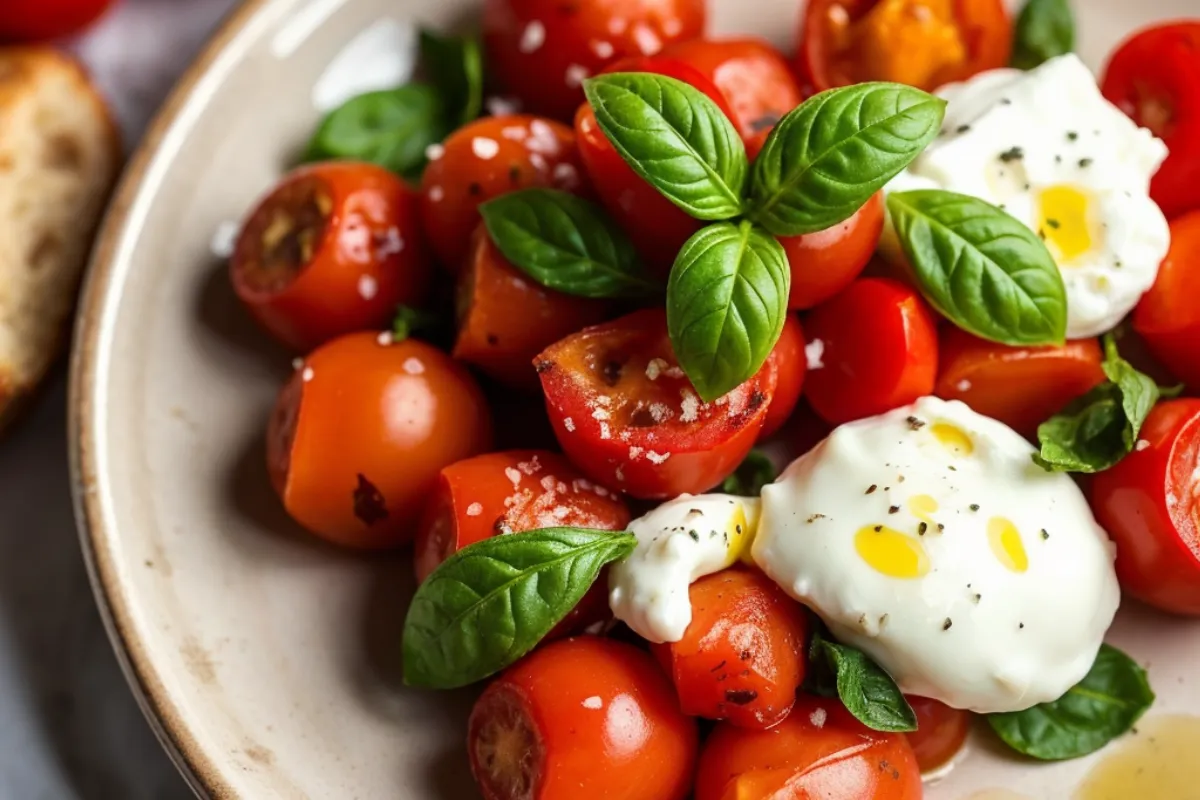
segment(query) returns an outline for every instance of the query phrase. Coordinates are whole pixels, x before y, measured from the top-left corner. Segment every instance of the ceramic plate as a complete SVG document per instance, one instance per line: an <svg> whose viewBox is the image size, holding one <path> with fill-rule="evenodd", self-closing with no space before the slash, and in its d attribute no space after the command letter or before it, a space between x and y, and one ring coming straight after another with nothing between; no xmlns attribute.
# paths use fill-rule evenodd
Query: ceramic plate
<svg viewBox="0 0 1200 800"><path fill-rule="evenodd" d="M471 693L431 694L404 690L399 683L398 638L412 582L405 558L365 559L320 546L286 519L266 482L262 436L267 412L291 358L267 345L238 307L215 249L242 212L290 165L324 107L346 91L404 79L414 22L444 26L469 18L478 0L251 0L228 20L162 111L127 174L107 221L81 307L73 365L72 440L79 521L97 592L131 683L163 742L197 792L216 798L473 798L462 742ZM1200 709L1200 679L1193 677L1200 649L1200 625L1127 607L1110 638L1148 666L1160 698L1151 715ZM1006 757L979 735L960 766L927 792L932 800L959 800L1001 786L1036 800L1063 800L1095 765L1095 758L1044 767ZM1093 67L1123 34L1144 22L1196 12L1195 0L1076 0L1082 16L1081 51ZM795 0L714 0L714 30L763 34L788 48L797 13ZM332 64L351 42L378 54L370 69Z"/></svg>

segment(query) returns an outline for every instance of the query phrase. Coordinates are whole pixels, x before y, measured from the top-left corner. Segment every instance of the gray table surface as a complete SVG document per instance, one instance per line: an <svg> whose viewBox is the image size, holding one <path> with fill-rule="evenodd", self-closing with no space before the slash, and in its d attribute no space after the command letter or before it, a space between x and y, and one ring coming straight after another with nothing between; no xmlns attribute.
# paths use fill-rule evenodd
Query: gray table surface
<svg viewBox="0 0 1200 800"><path fill-rule="evenodd" d="M67 464L65 370L60 368L33 409L0 443L0 800L176 800L191 795L159 746L136 705L121 674L100 621L82 561L72 514ZM177 76L234 0L125 0L91 32L68 46L87 62L116 110L128 146L132 146Z"/></svg>

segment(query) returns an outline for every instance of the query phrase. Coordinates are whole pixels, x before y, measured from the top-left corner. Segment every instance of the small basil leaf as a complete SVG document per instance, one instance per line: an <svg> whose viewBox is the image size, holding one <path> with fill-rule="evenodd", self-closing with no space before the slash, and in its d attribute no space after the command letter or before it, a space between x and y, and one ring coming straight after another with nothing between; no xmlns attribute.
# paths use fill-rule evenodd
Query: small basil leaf
<svg viewBox="0 0 1200 800"><path fill-rule="evenodd" d="M851 217L868 199L914 160L939 132L945 113L946 102L918 89L893 83L868 83L826 91L811 98L784 116L771 132L753 166L749 201L751 218L776 235L793 236L824 230Z"/></svg>
<svg viewBox="0 0 1200 800"><path fill-rule="evenodd" d="M565 293L588 297L647 296L660 288L644 275L636 251L622 230L596 205L570 194L556 190L534 188L502 195L481 205L480 209L490 237L507 260L544 286Z"/></svg>
<svg viewBox="0 0 1200 800"><path fill-rule="evenodd" d="M425 148L440 141L450 131L443 119L443 105L436 91L431 87L419 84L410 84L395 89L371 92L354 97L328 114L319 126L307 149L306 160L353 159L371 162L398 173L410 176L425 164Z"/></svg>
<svg viewBox="0 0 1200 800"><path fill-rule="evenodd" d="M785 320L791 275L783 248L772 236L745 221L739 224L719 223L702 228L686 242L676 259L668 282L666 308L669 335L676 357L701 398L709 403L740 385L759 370L779 338Z"/></svg>
<svg viewBox="0 0 1200 800"><path fill-rule="evenodd" d="M810 647L810 662L815 671L810 677L809 688L816 693L826 696L837 696L850 713L866 726L875 730L891 732L908 732L917 730L917 718L901 691L889 675L865 654L854 648L834 642L816 632Z"/></svg>
<svg viewBox="0 0 1200 800"><path fill-rule="evenodd" d="M722 493L751 497L758 497L765 486L774 482L778 475L775 465L767 455L756 448L748 454L735 472L725 479L720 488Z"/></svg>
<svg viewBox="0 0 1200 800"><path fill-rule="evenodd" d="M471 121L478 117L482 108L483 86L483 71L481 49L478 41L471 37L447 37L423 28L420 32L420 49L422 65L427 77L433 84L442 98L451 118L453 128Z"/></svg>
<svg viewBox="0 0 1200 800"><path fill-rule="evenodd" d="M438 567L419 587L408 610L403 636L404 680L409 685L430 688L456 688L476 682L510 665L532 648L572 610L592 585L603 566L630 553L637 541L632 534L574 528L552 528L491 537L458 551Z"/></svg>
<svg viewBox="0 0 1200 800"><path fill-rule="evenodd" d="M740 215L748 162L744 145L732 123L712 100L700 91L676 79L649 73L615 73L584 80L584 90L604 134L633 170L689 215L702 220L724 220Z"/></svg>
<svg viewBox="0 0 1200 800"><path fill-rule="evenodd" d="M1066 292L1060 271L1045 245L1029 228L996 207L973 197L937 190L924 190L890 194L887 206L901 244L922 293L932 305L958 327L983 338L1009 345L1061 344L1065 339L1067 312Z"/></svg>
<svg viewBox="0 0 1200 800"><path fill-rule="evenodd" d="M1073 51L1075 44L1075 21L1068 0L1027 0L1016 22L1012 64L1017 69L1030 70L1050 59Z"/></svg>
<svg viewBox="0 0 1200 800"><path fill-rule="evenodd" d="M1155 699L1144 670L1121 651L1108 645L1102 645L1093 666L1086 677L1057 701L1038 705L1020 712L987 715L988 722L1004 742L1016 751L1041 760L1061 760L1081 757L1096 751L1114 739L1130 730Z"/></svg>

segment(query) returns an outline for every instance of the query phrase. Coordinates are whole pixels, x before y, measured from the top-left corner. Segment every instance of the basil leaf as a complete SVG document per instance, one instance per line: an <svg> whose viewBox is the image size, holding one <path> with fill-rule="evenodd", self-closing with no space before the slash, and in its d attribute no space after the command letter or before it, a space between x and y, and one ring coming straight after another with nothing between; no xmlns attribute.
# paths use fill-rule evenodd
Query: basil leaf
<svg viewBox="0 0 1200 800"><path fill-rule="evenodd" d="M1066 292L1060 271L1045 245L1029 228L996 207L973 197L937 190L924 190L891 194L886 204L901 244L922 293L932 305L958 327L983 338L1009 345L1061 344L1065 339L1067 312Z"/></svg>
<svg viewBox="0 0 1200 800"><path fill-rule="evenodd" d="M917 719L915 713L891 677L865 654L854 648L831 641L818 631L814 633L809 653L811 674L809 688L816 693L826 696L837 696L850 713L866 726L875 730L891 732L908 732L917 730Z"/></svg>
<svg viewBox="0 0 1200 800"><path fill-rule="evenodd" d="M754 448L745 458L736 471L725 479L720 488L722 493L758 498L764 486L775 482L778 475L775 465L767 455L760 450Z"/></svg>
<svg viewBox="0 0 1200 800"><path fill-rule="evenodd" d="M408 610L403 636L404 680L408 685L429 688L456 688L476 682L510 665L530 650L573 609L595 581L602 567L632 552L637 540L632 534L574 528L550 528L488 538L460 550L440 565L419 587Z"/></svg>
<svg viewBox="0 0 1200 800"><path fill-rule="evenodd" d="M1081 757L1096 751L1114 739L1130 730L1155 699L1144 669L1119 650L1108 645L1102 645L1094 664L1086 677L1057 701L1038 705L1021 712L987 714L988 723L1008 746L1021 753L1042 760L1060 760Z"/></svg>
<svg viewBox="0 0 1200 800"><path fill-rule="evenodd" d="M633 170L689 215L702 220L724 220L740 215L748 162L744 145L732 123L712 100L700 91L679 80L651 73L613 73L585 80L583 87L602 131Z"/></svg>
<svg viewBox="0 0 1200 800"><path fill-rule="evenodd" d="M1075 44L1075 21L1068 0L1027 0L1016 22L1012 66L1025 70L1033 69L1050 59L1073 51Z"/></svg>
<svg viewBox="0 0 1200 800"><path fill-rule="evenodd" d="M709 403L735 388L758 372L779 338L785 320L791 275L782 246L770 235L745 221L739 224L719 223L702 228L685 243L673 266L668 283L666 305L668 331L676 357L701 398Z"/></svg>
<svg viewBox="0 0 1200 800"><path fill-rule="evenodd" d="M634 296L652 294L659 289L656 283L644 275L636 251L623 231L595 204L559 190L533 188L502 195L481 205L480 209L490 237L507 260L544 286L565 293L588 297Z"/></svg>
<svg viewBox="0 0 1200 800"><path fill-rule="evenodd" d="M916 88L890 83L866 83L819 93L787 114L772 130L753 166L749 202L751 218L775 235L792 236L824 230L849 218L876 192L912 162L938 134L945 114L946 102Z"/></svg>
<svg viewBox="0 0 1200 800"><path fill-rule="evenodd" d="M371 92L354 97L328 114L319 126L307 149L306 160L311 161L340 158L367 161L410 177L424 167L426 147L440 141L450 130L444 120L443 105L436 91L431 87L419 84L410 84L395 89Z"/></svg>
<svg viewBox="0 0 1200 800"><path fill-rule="evenodd" d="M451 116L451 127L456 127L478 118L482 108L483 88L483 71L481 49L478 41L471 37L447 37L423 28L420 32L420 50L422 65L427 76L443 99L446 108Z"/></svg>

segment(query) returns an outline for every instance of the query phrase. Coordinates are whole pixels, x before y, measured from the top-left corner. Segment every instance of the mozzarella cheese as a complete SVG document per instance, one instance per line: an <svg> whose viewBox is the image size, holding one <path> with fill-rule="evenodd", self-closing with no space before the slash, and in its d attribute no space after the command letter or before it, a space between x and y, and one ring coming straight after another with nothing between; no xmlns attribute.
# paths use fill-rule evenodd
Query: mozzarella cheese
<svg viewBox="0 0 1200 800"><path fill-rule="evenodd" d="M1076 55L1063 55L1027 72L1005 69L984 72L966 82L945 86L937 93L949 102L942 133L886 190L940 189L971 195L997 205L1041 235L1060 268L1068 291L1068 338L1093 337L1116 326L1152 284L1170 243L1167 220L1149 196L1149 181L1168 154L1164 143L1137 125L1102 96L1091 73ZM885 240L885 246L895 248L894 231Z"/></svg>
<svg viewBox="0 0 1200 800"><path fill-rule="evenodd" d="M816 611L839 640L865 651L893 676L904 692L934 698L954 707L983 712L1015 711L1058 698L1087 674L1119 604L1113 545L1094 519L1080 490L1068 475L1046 472L1031 461L1032 447L1016 432L955 402L928 397L908 407L840 427L763 491L761 520L753 546L753 561L793 597Z"/></svg>

